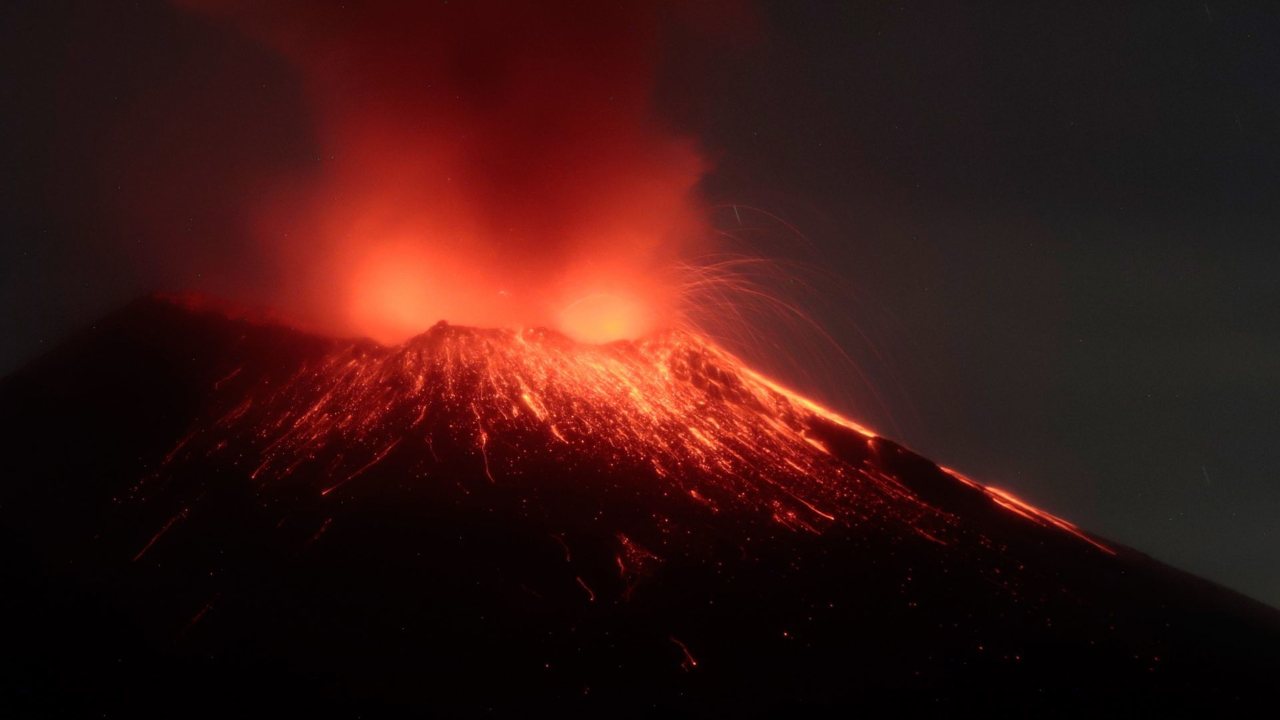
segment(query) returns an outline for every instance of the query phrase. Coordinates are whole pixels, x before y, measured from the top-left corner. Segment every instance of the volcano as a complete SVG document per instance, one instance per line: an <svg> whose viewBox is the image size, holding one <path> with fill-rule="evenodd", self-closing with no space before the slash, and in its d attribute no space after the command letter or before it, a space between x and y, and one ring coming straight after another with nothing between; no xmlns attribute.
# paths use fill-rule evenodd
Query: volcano
<svg viewBox="0 0 1280 720"><path fill-rule="evenodd" d="M1268 695L1280 662L1280 612L1084 531L1009 494L937 465L764 377L696 332L676 331L604 345L583 345L548 330L485 330L440 324L399 346L324 337L175 300L152 296L126 307L0 383L5 650L2 702L19 714L188 716L280 712L318 716L499 713L772 715L787 711L1072 712L1246 708Z"/></svg>

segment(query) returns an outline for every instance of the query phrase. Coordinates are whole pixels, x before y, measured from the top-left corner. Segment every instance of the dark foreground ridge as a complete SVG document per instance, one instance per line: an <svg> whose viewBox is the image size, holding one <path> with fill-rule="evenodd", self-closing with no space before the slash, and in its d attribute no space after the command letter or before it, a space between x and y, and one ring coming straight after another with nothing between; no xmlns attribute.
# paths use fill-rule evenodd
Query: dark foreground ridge
<svg viewBox="0 0 1280 720"><path fill-rule="evenodd" d="M0 710L5 716L286 715L364 717L438 711L446 714L775 715L790 710L1077 712L1240 711L1270 697L1280 661L1280 612L1099 538L931 463L768 382L713 346L684 332L602 347L578 346L553 333L486 331L441 325L398 348L324 338L158 299L140 300L0 383L0 524L4 585Z"/></svg>

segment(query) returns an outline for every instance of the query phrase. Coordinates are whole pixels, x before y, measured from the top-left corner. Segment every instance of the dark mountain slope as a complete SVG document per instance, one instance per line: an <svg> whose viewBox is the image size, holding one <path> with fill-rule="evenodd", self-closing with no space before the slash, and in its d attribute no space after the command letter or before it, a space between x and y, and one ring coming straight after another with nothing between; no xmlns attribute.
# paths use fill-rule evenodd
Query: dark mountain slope
<svg viewBox="0 0 1280 720"><path fill-rule="evenodd" d="M884 709L1072 713L1243 708L1268 697L1280 660L1280 613L1101 539L935 465L771 384L697 336L679 332L605 347L580 347L552 333L487 331L441 325L398 348L312 336L153 298L135 303L0 384L0 527L4 532L6 665L0 701L24 714L117 716L287 713L365 717L419 710L463 714L495 712L776 714L786 709Z"/></svg>

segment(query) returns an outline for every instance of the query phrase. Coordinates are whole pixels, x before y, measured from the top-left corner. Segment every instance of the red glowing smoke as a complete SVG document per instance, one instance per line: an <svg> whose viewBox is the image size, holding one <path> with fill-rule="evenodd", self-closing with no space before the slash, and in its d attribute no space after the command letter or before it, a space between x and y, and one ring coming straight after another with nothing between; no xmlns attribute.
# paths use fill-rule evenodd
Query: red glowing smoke
<svg viewBox="0 0 1280 720"><path fill-rule="evenodd" d="M704 215L693 190L708 166L692 141L663 126L651 108L663 28L682 21L674 9L653 3L435 2L322 3L306 1L184 0L180 3L231 25L285 57L303 78L322 155L318 176L282 181L251 210L252 229L286 271L273 299L280 311L312 325L398 342L441 320L487 326L552 325L588 341L634 336L667 321L674 300L666 268L705 238Z"/></svg>

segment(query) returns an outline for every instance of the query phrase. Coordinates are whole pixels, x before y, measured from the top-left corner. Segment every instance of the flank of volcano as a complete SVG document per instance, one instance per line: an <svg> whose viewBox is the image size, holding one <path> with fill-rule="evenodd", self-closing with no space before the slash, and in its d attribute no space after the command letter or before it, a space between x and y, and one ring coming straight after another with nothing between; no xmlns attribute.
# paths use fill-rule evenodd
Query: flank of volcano
<svg viewBox="0 0 1280 720"><path fill-rule="evenodd" d="M440 324L398 346L328 338L150 298L122 310L0 384L6 470L0 498L13 589L7 614L22 667L6 672L6 693L26 709L208 713L255 705L325 714L422 709L466 713L552 707L571 712L698 712L768 714L791 708L913 707L1030 709L1244 703L1264 691L1280 656L1277 612L1080 529L1059 517L935 464L766 378L695 331L675 330L608 344L585 344L547 330L485 330Z"/></svg>

